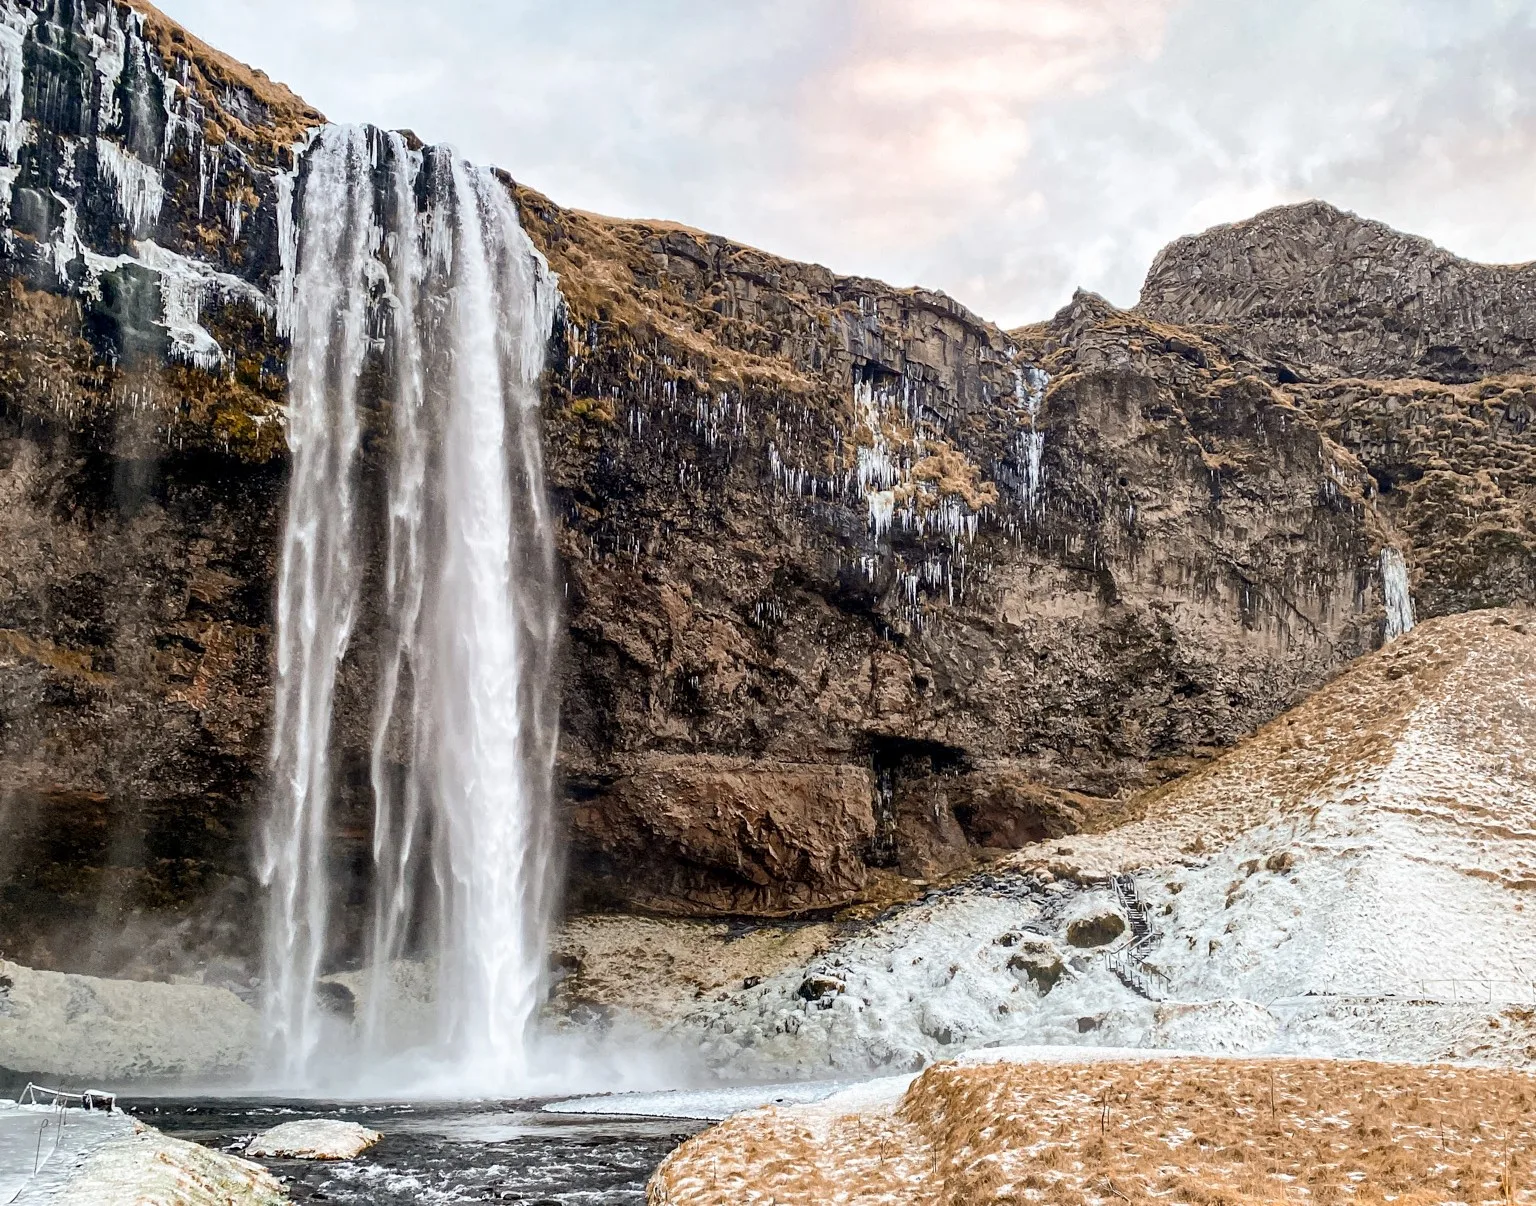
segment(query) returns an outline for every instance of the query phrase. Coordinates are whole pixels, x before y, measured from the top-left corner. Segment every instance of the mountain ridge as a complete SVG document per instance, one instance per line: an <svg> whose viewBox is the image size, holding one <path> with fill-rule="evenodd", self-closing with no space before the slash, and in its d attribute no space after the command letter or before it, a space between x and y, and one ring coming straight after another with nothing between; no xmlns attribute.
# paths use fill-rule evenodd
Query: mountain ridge
<svg viewBox="0 0 1536 1206"><path fill-rule="evenodd" d="M1315 689L1386 633L1381 551L1399 548L1423 616L1536 598L1536 535L1531 531L1536 383L1523 370L1451 382L1306 373L1265 319L1183 325L1081 293L1050 320L1006 333L942 294L832 273L668 223L599 218L562 208L505 174L530 237L560 274L565 303L544 376L545 452L566 591L562 775L573 850L571 907L749 919L826 915L900 896L1024 842L1112 824L1133 795L1202 763ZM254 73L219 66L195 40L101 0L1 3L32 39L9 222L0 255L0 488L13 522L0 536L0 818L16 840L0 853L0 946L37 967L152 975L250 958L251 836L263 808L272 665L271 611L286 471L283 207L306 185L291 126L320 115ZM379 619L366 608L339 682L335 854L344 915L367 894L369 704L361 692ZM387 465L388 408L367 398L362 480L377 486ZM115 76L86 33L130 51ZM125 191L121 167L155 183Z"/></svg>

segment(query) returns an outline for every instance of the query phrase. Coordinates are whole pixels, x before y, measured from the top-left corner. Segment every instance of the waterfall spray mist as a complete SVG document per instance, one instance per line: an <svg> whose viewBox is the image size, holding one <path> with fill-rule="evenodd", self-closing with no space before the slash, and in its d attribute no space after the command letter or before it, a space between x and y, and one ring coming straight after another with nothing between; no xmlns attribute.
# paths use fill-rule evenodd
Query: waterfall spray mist
<svg viewBox="0 0 1536 1206"><path fill-rule="evenodd" d="M329 755L337 681L358 613L365 522L359 513L360 381L367 373L382 380L388 454L382 579L368 597L378 636L356 671L370 680L374 707L368 778L373 797L374 897L357 1057L373 1065L413 1044L428 1062L466 1087L510 1089L528 1075L530 1030L541 998L544 948L558 875L551 795L558 726L553 662L559 625L552 519L546 502L538 429L538 383L559 297L553 277L525 235L505 184L440 148L412 151L400 136L358 127L326 127L307 154L295 271L290 426L293 466L279 590L277 711L272 760L275 786L261 869L270 893L265 1013L275 1072L287 1083L303 1082L317 1072L325 1020L314 998L330 934L326 838L332 791ZM407 1032L398 1022L391 968L407 957L436 970L432 1020Z"/></svg>

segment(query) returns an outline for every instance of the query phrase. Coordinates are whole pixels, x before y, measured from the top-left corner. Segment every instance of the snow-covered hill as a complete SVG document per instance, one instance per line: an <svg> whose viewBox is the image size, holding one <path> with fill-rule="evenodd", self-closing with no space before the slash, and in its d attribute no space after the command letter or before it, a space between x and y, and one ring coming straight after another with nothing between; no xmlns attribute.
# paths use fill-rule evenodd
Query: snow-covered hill
<svg viewBox="0 0 1536 1206"><path fill-rule="evenodd" d="M967 1048L999 1043L1082 1043L1213 1051L1264 1050L1353 1055L1529 1058L1536 996L1536 736L1536 615L1500 609L1433 620L1354 664L1334 682L1217 761L1143 799L1138 819L1113 831L1029 847L989 873L888 915L814 959L699 1007L678 1023L724 1069L798 1075L877 1068L908 1070ZM1147 911L1152 934L1131 959L1151 997L1132 990L1110 964L1132 938L1110 876L1128 875Z"/></svg>

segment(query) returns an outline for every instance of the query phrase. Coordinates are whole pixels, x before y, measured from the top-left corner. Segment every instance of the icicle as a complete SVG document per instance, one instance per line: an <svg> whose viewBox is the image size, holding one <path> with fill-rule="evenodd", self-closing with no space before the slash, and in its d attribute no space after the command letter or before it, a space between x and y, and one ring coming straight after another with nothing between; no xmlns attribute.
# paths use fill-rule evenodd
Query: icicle
<svg viewBox="0 0 1536 1206"><path fill-rule="evenodd" d="M97 138L96 147L97 164L101 177L113 185L119 211L132 234L139 236L159 220L164 200L164 186L159 168L144 162L109 140Z"/></svg>
<svg viewBox="0 0 1536 1206"><path fill-rule="evenodd" d="M870 530L877 541L891 530L895 509L895 495L889 489L868 494L867 499Z"/></svg>

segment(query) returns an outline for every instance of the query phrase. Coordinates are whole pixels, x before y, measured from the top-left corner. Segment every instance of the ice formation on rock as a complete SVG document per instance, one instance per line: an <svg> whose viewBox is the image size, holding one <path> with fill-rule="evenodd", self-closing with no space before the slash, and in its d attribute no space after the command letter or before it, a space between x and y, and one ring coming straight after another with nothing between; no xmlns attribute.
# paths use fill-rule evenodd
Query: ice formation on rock
<svg viewBox="0 0 1536 1206"><path fill-rule="evenodd" d="M24 43L26 35L36 18L34 12L19 6L7 5L0 9L0 82L5 94L5 116L0 122L0 149L7 164L14 165L27 136L26 125L23 119L24 97Z"/></svg>
<svg viewBox="0 0 1536 1206"><path fill-rule="evenodd" d="M271 890L266 1017L282 1079L301 1082L316 1070L324 1028L314 990L330 931L326 838L333 792L329 733L338 678L360 607L359 382L384 335L393 447L387 498L387 550L373 748L375 904L370 965L383 970L406 953L432 958L439 978L432 1055L452 1069L459 1089L514 1087L527 1072L529 1030L538 1006L555 866L550 794L557 730L552 661L560 615L555 601L552 522L545 497L537 421L539 376L559 294L543 261L526 238L505 185L440 148L412 152L400 136L359 127L326 127L307 155L294 288L289 437L293 466L279 589L277 706L273 758L277 793L266 836L263 877ZM388 1028L387 976L365 995L373 1003L360 1020L370 1061L399 1049Z"/></svg>
<svg viewBox="0 0 1536 1206"><path fill-rule="evenodd" d="M1385 547L1380 554L1380 566L1386 615L1386 638L1390 640L1406 633L1415 627L1415 616L1406 564L1401 552L1394 547Z"/></svg>
<svg viewBox="0 0 1536 1206"><path fill-rule="evenodd" d="M1015 397L1029 421L1028 428L1020 431L1017 440L1017 454L1024 467L1024 493L1026 509L1031 512L1035 510L1042 483L1042 463L1045 435L1038 425L1040 407L1050 380L1050 375L1033 365L1023 365L1015 369Z"/></svg>
<svg viewBox="0 0 1536 1206"><path fill-rule="evenodd" d="M113 185L119 210L126 224L135 236L142 235L158 221L164 201L163 183L159 167L145 162L108 139L103 138L96 141L96 161L102 177Z"/></svg>

